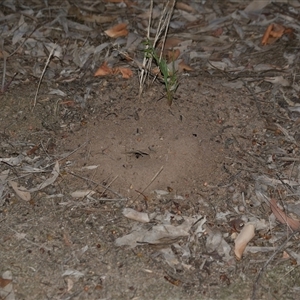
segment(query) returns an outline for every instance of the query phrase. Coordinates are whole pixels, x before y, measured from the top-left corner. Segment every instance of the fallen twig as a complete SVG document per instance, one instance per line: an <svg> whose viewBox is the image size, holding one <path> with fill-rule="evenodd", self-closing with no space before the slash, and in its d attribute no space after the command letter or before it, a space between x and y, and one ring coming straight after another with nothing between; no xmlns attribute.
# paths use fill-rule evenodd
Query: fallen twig
<svg viewBox="0 0 300 300"><path fill-rule="evenodd" d="M125 199L125 197L124 197L120 194L114 191L108 187L99 183L98 183L94 181L89 178L84 177L74 173L74 172L73 173L72 171L68 173L74 176L90 182L98 186L100 186L106 190L110 191L111 192L119 197L121 198L119 199ZM126 199L127 201L127 198Z"/></svg>
<svg viewBox="0 0 300 300"><path fill-rule="evenodd" d="M95 198L91 196L87 196L87 199L90 199L96 201L110 201L114 202L121 201L126 201L129 199L127 198L117 198L119 199L111 198L102 198L104 197L99 198Z"/></svg>
<svg viewBox="0 0 300 300"><path fill-rule="evenodd" d="M44 75L46 71L47 67L56 48L56 46L54 46L50 52L46 63L41 75L39 81L36 92L33 104L33 109L35 108L37 100L37 98L40 86Z"/></svg>
<svg viewBox="0 0 300 300"><path fill-rule="evenodd" d="M149 183L142 191L143 192L137 192L139 193L138 196L133 200L135 201L142 195L143 195L145 191L153 182L159 175L163 170L163 165L160 169L154 176Z"/></svg>

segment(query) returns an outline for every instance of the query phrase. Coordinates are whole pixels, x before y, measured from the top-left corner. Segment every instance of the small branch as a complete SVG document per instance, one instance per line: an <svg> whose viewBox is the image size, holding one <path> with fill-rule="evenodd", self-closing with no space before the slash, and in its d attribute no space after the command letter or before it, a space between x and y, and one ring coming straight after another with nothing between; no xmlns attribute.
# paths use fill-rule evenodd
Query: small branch
<svg viewBox="0 0 300 300"><path fill-rule="evenodd" d="M152 61L152 57L150 57L150 58L146 56L146 53L144 53L144 56L139 80L140 82L139 93L139 97L141 97L146 79L148 75L149 70L151 67ZM149 42L150 38L150 34L152 17L153 9L153 0L151 0L150 5L149 17L147 31L147 39ZM146 50L148 49L149 45L146 45Z"/></svg>
<svg viewBox="0 0 300 300"><path fill-rule="evenodd" d="M124 197L120 194L116 192L110 188L106 186L94 181L90 179L79 175L74 173L74 172L70 171L72 172L67 172L70 174L81 179L85 180L94 184L98 187L99 186L105 189L106 190L107 190L116 195L121 199L119 200L124 200L124 199L128 200L128 199Z"/></svg>
<svg viewBox="0 0 300 300"><path fill-rule="evenodd" d="M40 86L44 75L46 71L47 67L56 48L56 46L54 46L50 52L46 63L42 73L40 77L40 78L36 92L33 105L33 109L35 108L37 100L37 98Z"/></svg>
<svg viewBox="0 0 300 300"><path fill-rule="evenodd" d="M1 44L1 48L3 55L3 73L2 77L1 92L3 93L5 89L5 84L6 68L7 55L6 52L4 50L4 42L2 38L0 42Z"/></svg>
<svg viewBox="0 0 300 300"><path fill-rule="evenodd" d="M154 176L149 183L142 191L143 192L139 192L139 194L133 201L135 202L140 196L144 194L145 190L150 186L159 175L163 170L163 165L160 169Z"/></svg>

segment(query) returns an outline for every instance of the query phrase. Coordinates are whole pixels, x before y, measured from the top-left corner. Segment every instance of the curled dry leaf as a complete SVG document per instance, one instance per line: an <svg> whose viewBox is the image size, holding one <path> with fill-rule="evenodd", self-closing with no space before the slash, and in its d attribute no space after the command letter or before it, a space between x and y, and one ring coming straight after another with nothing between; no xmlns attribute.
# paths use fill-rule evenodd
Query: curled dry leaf
<svg viewBox="0 0 300 300"><path fill-rule="evenodd" d="M170 37L168 38L167 38L164 44L164 49L169 50L179 45L182 41L182 40L175 37ZM160 43L158 47L159 48L161 48L162 44Z"/></svg>
<svg viewBox="0 0 300 300"><path fill-rule="evenodd" d="M289 81L282 76L276 76L274 77L265 77L265 79L264 80L273 84L275 84L283 86L290 86L290 85Z"/></svg>
<svg viewBox="0 0 300 300"><path fill-rule="evenodd" d="M25 187L19 186L17 182L13 181L9 181L10 186L12 187L15 192L22 200L29 201L31 200L31 195L30 193Z"/></svg>
<svg viewBox="0 0 300 300"><path fill-rule="evenodd" d="M183 61L185 60L183 60L179 63L178 68L179 72L188 71L193 71L193 68L192 68Z"/></svg>
<svg viewBox="0 0 300 300"><path fill-rule="evenodd" d="M290 257L290 255L285 251L283 251L282 258L285 259L289 259Z"/></svg>
<svg viewBox="0 0 300 300"><path fill-rule="evenodd" d="M37 186L38 187L32 188L28 191L30 192L35 192L41 190L50 185L54 183L58 177L60 173L59 163L57 160L56 162L53 169L51 173L51 177L50 177Z"/></svg>
<svg viewBox="0 0 300 300"><path fill-rule="evenodd" d="M181 10L183 10L190 13L196 13L196 10L192 7L191 6L186 4L182 2L178 2L175 4L175 8Z"/></svg>
<svg viewBox="0 0 300 300"><path fill-rule="evenodd" d="M285 34L287 34L290 36L294 35L293 34L293 29L289 28L287 28L279 24L270 24L264 34L261 43L263 45L272 44L274 43Z"/></svg>
<svg viewBox="0 0 300 300"><path fill-rule="evenodd" d="M113 74L113 69L108 66L107 63L108 62L104 62L97 70L94 75L95 76L104 76Z"/></svg>
<svg viewBox="0 0 300 300"><path fill-rule="evenodd" d="M4 288L5 287L13 281L10 279L5 279L1 277L0 278L0 288Z"/></svg>
<svg viewBox="0 0 300 300"><path fill-rule="evenodd" d="M69 278L66 279L67 283L67 292L70 292L74 285L74 282Z"/></svg>
<svg viewBox="0 0 300 300"><path fill-rule="evenodd" d="M158 66L155 67L151 69L151 74L155 75L156 76L160 76L160 70Z"/></svg>
<svg viewBox="0 0 300 300"><path fill-rule="evenodd" d="M9 269L8 271L5 271L0 278L0 299L14 300L16 299L13 287L13 283L12 280L13 278L12 273Z"/></svg>
<svg viewBox="0 0 300 300"><path fill-rule="evenodd" d="M168 58L173 56L177 58L174 58L173 61L177 59L178 55L179 56L181 51L178 48L174 49L174 48L179 46L182 41L182 40L179 39L174 37L169 37L171 38L167 38L164 44L161 42L159 43L157 48L159 52L163 46L163 50L162 53L163 57L167 58L168 61L172 61L172 59L170 59ZM177 54L172 54L174 52Z"/></svg>
<svg viewBox="0 0 300 300"><path fill-rule="evenodd" d="M133 220L144 223L148 223L150 220L148 214L146 213L139 212L130 208L124 208L122 214L126 217Z"/></svg>
<svg viewBox="0 0 300 300"><path fill-rule="evenodd" d="M73 192L72 191L71 196L74 198L82 198L88 196L93 196L91 195L95 194L95 192L91 190L78 190Z"/></svg>
<svg viewBox="0 0 300 300"><path fill-rule="evenodd" d="M280 208L278 207L275 199L271 199L270 204L271 209L276 218L279 222L283 224L287 224L289 227L295 231L300 229L300 222L287 216L285 212Z"/></svg>
<svg viewBox="0 0 300 300"><path fill-rule="evenodd" d="M212 32L211 33L212 36L217 37L221 36L222 35L224 30L222 29L224 28L220 27L218 28Z"/></svg>
<svg viewBox="0 0 300 300"><path fill-rule="evenodd" d="M174 49L172 50L168 50L167 53L166 58L168 63L174 61L178 59L176 58L178 58L180 54L180 50L178 49Z"/></svg>
<svg viewBox="0 0 300 300"><path fill-rule="evenodd" d="M124 79L128 79L132 77L133 76L133 72L128 68L121 67L111 68L107 65L107 62L104 62L97 70L94 75L95 76L104 76L111 75L122 74L122 76Z"/></svg>
<svg viewBox="0 0 300 300"><path fill-rule="evenodd" d="M105 31L106 34L110 37L115 38L123 36L127 36L128 34L127 25L129 24L125 23L120 23Z"/></svg>
<svg viewBox="0 0 300 300"><path fill-rule="evenodd" d="M117 71L121 73L123 78L126 79L128 79L132 77L133 75L132 69L131 71L129 68L122 68L118 67L120 68L116 68L116 72Z"/></svg>
<svg viewBox="0 0 300 300"><path fill-rule="evenodd" d="M234 251L237 259L240 260L245 249L250 240L255 236L255 226L251 223L247 223L249 224L246 224L237 237L235 241L235 247Z"/></svg>

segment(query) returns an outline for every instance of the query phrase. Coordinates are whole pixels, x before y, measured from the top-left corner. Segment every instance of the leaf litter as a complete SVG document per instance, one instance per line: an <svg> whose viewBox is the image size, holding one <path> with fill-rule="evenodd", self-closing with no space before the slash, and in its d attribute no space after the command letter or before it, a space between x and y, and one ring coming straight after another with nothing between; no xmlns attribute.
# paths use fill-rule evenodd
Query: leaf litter
<svg viewBox="0 0 300 300"><path fill-rule="evenodd" d="M264 129L253 131L252 149L246 151L248 164L243 166L251 175L249 186L232 198L232 206L215 215L216 220L207 220L210 216L203 214L188 215L182 214L177 203L181 197L168 199L171 193L167 192L156 197L161 201L172 201L174 212L160 213L141 211L127 207L123 208L123 215L130 220L127 232L115 239L116 246L143 247L156 247L151 257L162 257L176 276L183 270L190 271L198 268L208 273L211 260L233 268L237 268L234 255L241 261L251 253L262 254L266 251L279 251L270 241L272 237L278 246L299 230L299 170L298 133L297 126L299 122L299 52L299 19L297 13L298 1L288 1L284 4L280 1L254 1L242 4L236 1L229 1L225 11L221 2L210 5L208 1L185 3L176 1L163 47L158 42L153 51L160 50L170 69L179 76L207 74L215 78L224 77L223 86L233 90L248 90L259 113L267 114L262 108L267 99L271 99L271 104L278 103L280 114L266 118ZM155 37L164 3L155 3L150 16L150 5L141 1L109 1L92 4L88 1L75 5L67 3L45 7L41 4L16 7L13 1L6 1L1 4L0 28L1 32L0 51L2 62L2 74L1 95L7 93L27 80L35 80L47 85L42 91L48 98L59 96L60 104L74 103L85 109L89 104L89 91L94 91L100 84L93 76L112 77L114 81L127 80L146 70L151 77L146 87L157 77L161 82L160 71L149 68L143 64L147 27L151 40ZM68 163L66 153L62 162L52 155L33 156L34 152L22 153L16 156L1 156L0 202L3 207L10 193L15 193L21 199L32 203L32 196L52 187L67 173L72 173L72 155ZM88 208L98 201L128 199L105 184L100 193L96 184L93 189L75 189L69 193L72 198L65 202L68 206ZM75 99L64 84L83 81L86 87L82 97ZM237 216L244 221L241 228L236 226L237 233L230 235L229 223ZM297 249L293 243L287 243L285 250L299 263ZM61 276L85 277L85 273L69 268ZM36 96L32 102L33 107L45 101L37 85ZM201 266L195 265L200 252L203 260ZM217 215L221 217L223 229L219 229ZM230 143L241 136L232 136L226 141ZM7 292L1 284L1 298ZM69 280L68 291L72 290L73 283ZM234 204L236 199L242 199L238 205ZM5 273L1 280L8 280ZM2 141L3 148L10 149ZM235 116L232 107L229 113ZM14 294L11 285L9 293ZM219 123L225 122L220 116ZM56 189L54 195L60 196ZM84 170L92 172L94 168Z"/></svg>

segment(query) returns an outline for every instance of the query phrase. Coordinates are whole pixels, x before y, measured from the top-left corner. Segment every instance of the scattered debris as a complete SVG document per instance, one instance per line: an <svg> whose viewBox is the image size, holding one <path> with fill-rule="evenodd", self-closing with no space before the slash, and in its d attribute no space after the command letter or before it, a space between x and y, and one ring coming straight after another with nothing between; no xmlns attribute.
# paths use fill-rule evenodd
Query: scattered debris
<svg viewBox="0 0 300 300"><path fill-rule="evenodd" d="M196 281L208 286L231 285L236 279L230 273L233 267L245 278L254 274L243 274L245 260L258 274L253 290L254 299L262 273L266 272L266 266L278 257L298 267L300 260L293 238L299 233L300 204L299 129L300 112L299 53L296 49L299 43L299 1L228 1L225 7L221 1L196 1L188 4L176 1L154 2L119 0L73 3L27 1L26 6L7 0L1 3L0 24L1 98L28 85L36 95L29 101L43 124L32 124L29 113L19 99L17 106L12 98L2 106L0 141L1 145L0 169L0 221L5 229L0 241L7 256L12 248L33 263L28 269L34 272L32 278L38 278L43 265L36 267L35 263L55 259L65 266L62 273L64 290L47 297L76 297L78 278L86 283L84 293L102 288L102 281L109 277L110 263L106 259L112 249L141 256L150 248L152 260L170 269L161 278L176 287L189 287ZM91 142L83 143L75 150L62 155L56 143L62 145L88 124L112 118L120 129L128 120L136 126L120 143L125 148L148 150L125 152L142 161L145 155L150 160L170 132L154 120L147 124L156 128L157 142L146 144L143 134L145 127L138 122L156 109L141 105L145 99L156 106L161 96L167 96L168 104L176 103L166 112L183 125L197 123L182 135L179 128L176 138L179 143L185 143L184 134L196 140L196 149L190 142L183 156L179 155L178 144L159 155L167 162L174 156L183 168L195 168L189 154L206 163L215 153L206 154L203 144L207 139L224 157L212 173L219 176L213 183L203 182L196 170L191 176L182 176L182 168L174 168L187 192L173 190L170 171L161 164L139 190L134 184L114 189L115 180L123 175L103 172L102 158L111 155L111 163L121 161L121 153L112 153L115 143L107 147L106 141L94 152L84 147ZM6 270L0 278L0 298L15 300L12 272ZM118 170L131 170L140 176L150 165L142 165L139 174L128 154ZM85 260L80 258L83 254L96 258L102 268L85 271ZM14 126L22 122L30 134L22 139ZM188 79L195 80L188 94L177 94L178 88L182 92ZM59 209L59 225L45 222L53 217ZM133 286L126 286L126 291L133 291L129 298L140 297ZM218 282L204 282L218 271ZM191 110L207 112L203 117L189 114ZM287 291L295 296L299 283L295 281L295 286ZM91 160L96 151L103 155L97 162ZM152 193L149 187L155 182L161 182ZM162 95L157 93L159 85L166 87ZM71 156L78 150L82 151L75 161ZM120 194L138 193L135 199ZM46 206L44 214L38 215L42 204ZM116 270L125 272L121 261ZM40 260L30 260L33 251ZM200 138L199 131L212 133ZM7 260L8 269L17 263ZM120 90L117 98L113 93L117 86ZM138 103L132 99L139 93L140 99ZM93 98L102 103L95 108ZM256 114L261 122L251 122ZM229 89L230 100L226 100L225 93ZM167 113L160 108L156 115ZM138 75L140 85L133 84ZM57 119L48 124L49 117ZM287 268L284 274L293 273ZM107 298L109 293L98 298ZM129 91L135 91L133 98Z"/></svg>

